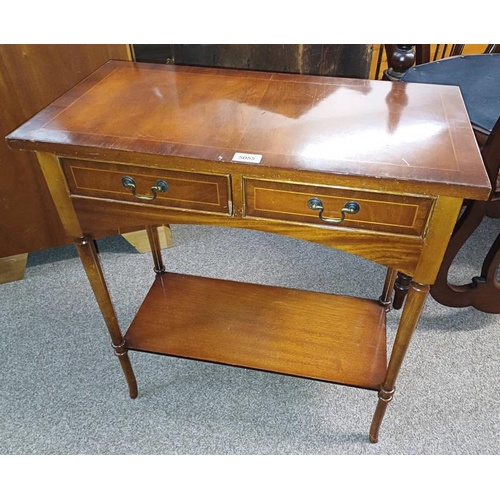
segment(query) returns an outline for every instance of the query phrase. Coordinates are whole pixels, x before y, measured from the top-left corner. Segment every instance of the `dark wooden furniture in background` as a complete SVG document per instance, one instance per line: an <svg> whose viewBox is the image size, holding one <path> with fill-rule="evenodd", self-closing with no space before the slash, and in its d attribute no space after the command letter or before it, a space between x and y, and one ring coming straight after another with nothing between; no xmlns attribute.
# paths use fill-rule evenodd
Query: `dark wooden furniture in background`
<svg viewBox="0 0 500 500"><path fill-rule="evenodd" d="M2 108L0 114L0 136L5 136L110 59L130 60L129 45L0 45L0 100ZM1 174L0 197L0 266L20 261L19 272L15 271L11 278L6 276L4 280L21 279L28 252L64 245L70 242L63 228L35 156L27 152L13 152L2 139L0 143L0 170Z"/></svg>
<svg viewBox="0 0 500 500"><path fill-rule="evenodd" d="M135 61L145 62L242 69L343 77L360 78L368 78L372 55L372 45L360 44L314 44L240 44L236 45L224 44L194 44L142 45L134 44Z"/></svg>
<svg viewBox="0 0 500 500"><path fill-rule="evenodd" d="M127 351L145 351L290 374L378 391L379 398L370 431L370 441L376 442L386 407L393 397L396 379L464 198L485 200L491 189L458 88L206 68L110 62L9 136L10 147L35 151L68 235L74 238L128 383L130 396L137 397L137 385ZM357 254L389 268L379 301L165 273L154 227L167 222L216 225L267 231L315 242ZM157 277L124 338L121 334L93 244L92 233L130 224L147 224ZM388 364L386 350L385 319L397 270L413 277Z"/></svg>
<svg viewBox="0 0 500 500"><path fill-rule="evenodd" d="M406 46L396 46L392 59L400 64L395 72L391 67L386 74L393 79L395 75L403 82L459 86L493 187L488 201L467 200L452 237L435 284L431 289L432 297L442 304L452 307L464 307L471 306L484 312L493 313L500 313L500 284L498 278L500 262L500 233L489 249L485 249L485 255L480 275L472 278L470 283L461 285L449 283L449 271L458 253L480 224L484 217L500 218L500 53L500 45L487 45L485 54L456 57L463 52L464 45L453 45L451 51L452 57L430 62L430 51L428 45ZM401 283L409 278L401 275L397 281L399 289L395 296L395 307L400 306L405 295ZM417 65L411 66L413 60Z"/></svg>
<svg viewBox="0 0 500 500"><path fill-rule="evenodd" d="M489 313L500 313L500 287L499 278L500 254L500 232L487 252L482 264L480 276L473 277L471 283L460 285L449 283L449 270L454 261L457 254L485 217L500 218L500 117L482 148L482 155L492 183L495 187L487 201L468 200L465 205L465 209L459 219L451 239L435 284L431 289L431 294L436 301L451 307L464 307L471 306L481 311Z"/></svg>
<svg viewBox="0 0 500 500"><path fill-rule="evenodd" d="M384 78L391 81L398 81L402 79L409 69L416 65L426 64L432 62L442 61L445 58L458 56L463 54L466 49L466 44L452 44L441 47L438 44L433 52L431 49L433 47L429 44L405 45L387 44L383 46L386 54L388 68L384 72ZM489 44L484 47L484 54L500 53L500 44ZM441 48L441 54L438 53Z"/></svg>
<svg viewBox="0 0 500 500"><path fill-rule="evenodd" d="M406 50L401 49L404 57L408 56L417 64L443 59L449 57L456 52L459 46L463 55L472 55L484 53L488 48L488 44L467 44L458 46L453 44L428 44L424 45L412 46L415 47L422 47L422 50L417 50L413 53L408 54ZM381 79L388 78L383 74L394 65L388 62L397 47L409 47L403 46L380 44L374 44L372 51L372 60L370 70L370 79ZM427 62L426 55L430 58Z"/></svg>

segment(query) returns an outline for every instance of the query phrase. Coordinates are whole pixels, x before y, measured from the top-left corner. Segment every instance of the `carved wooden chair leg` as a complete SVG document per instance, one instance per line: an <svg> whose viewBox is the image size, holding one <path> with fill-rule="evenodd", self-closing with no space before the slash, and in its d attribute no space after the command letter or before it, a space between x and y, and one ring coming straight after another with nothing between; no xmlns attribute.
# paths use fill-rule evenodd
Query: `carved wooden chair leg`
<svg viewBox="0 0 500 500"><path fill-rule="evenodd" d="M379 303L385 307L386 311L388 311L391 309L394 286L397 274L396 270L392 268L388 268L384 285L383 291L379 299Z"/></svg>
<svg viewBox="0 0 500 500"><path fill-rule="evenodd" d="M497 276L498 268L500 265L500 234L499 234L490 249L483 263L481 274L481 276L484 276L488 282L496 281L497 287L498 289L498 281L496 280Z"/></svg>
<svg viewBox="0 0 500 500"><path fill-rule="evenodd" d="M412 280L412 277L398 271L394 286L395 294L394 292L393 308L397 310L401 309L404 303L407 294L410 288L410 284Z"/></svg>
<svg viewBox="0 0 500 500"><path fill-rule="evenodd" d="M479 310L488 313L500 313L500 284L498 280L498 271L500 264L500 233L490 249L483 263L481 272L481 276L472 278L472 285L468 285L471 301L470 305Z"/></svg>
<svg viewBox="0 0 500 500"><path fill-rule="evenodd" d="M97 301L112 340L111 344L114 349L126 378L129 390L130 397L134 399L138 394L136 379L128 356L128 352L125 346L125 342L122 336L115 313L103 275L102 270L93 239L87 235L80 238L75 238L74 242Z"/></svg>
<svg viewBox="0 0 500 500"><path fill-rule="evenodd" d="M490 249L482 266L481 276L472 278L472 282L464 285L453 285L448 282L448 276L449 270L457 254L470 236L480 224L488 208L488 202L482 202L472 201L461 216L452 235L435 283L431 288L431 295L437 302L450 307L463 307L472 306L481 311L493 313L500 313L500 287L497 280L496 274L500 258L500 235Z"/></svg>

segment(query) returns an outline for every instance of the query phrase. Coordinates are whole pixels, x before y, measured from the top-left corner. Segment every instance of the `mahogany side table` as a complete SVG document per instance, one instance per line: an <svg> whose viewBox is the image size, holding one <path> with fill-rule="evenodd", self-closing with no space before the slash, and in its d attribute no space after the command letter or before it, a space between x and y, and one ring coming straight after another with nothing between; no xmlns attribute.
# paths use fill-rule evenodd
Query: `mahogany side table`
<svg viewBox="0 0 500 500"><path fill-rule="evenodd" d="M491 189L458 88L451 87L229 70L154 65L110 61L7 137L10 147L35 151L68 236L73 237L112 339L112 345L124 371L132 399L137 396L137 385L128 352L136 350L246 367L359 387L379 392L369 437L375 443L388 404L393 398L397 377L430 288L434 281L464 198L485 200ZM215 225L266 231L306 240L343 250L387 266L387 275L380 299L349 297L166 273L158 245L157 225L178 223ZM153 251L156 279L125 335L121 334L91 235L99 231L133 224L146 226ZM388 363L385 320L397 271L413 277Z"/></svg>

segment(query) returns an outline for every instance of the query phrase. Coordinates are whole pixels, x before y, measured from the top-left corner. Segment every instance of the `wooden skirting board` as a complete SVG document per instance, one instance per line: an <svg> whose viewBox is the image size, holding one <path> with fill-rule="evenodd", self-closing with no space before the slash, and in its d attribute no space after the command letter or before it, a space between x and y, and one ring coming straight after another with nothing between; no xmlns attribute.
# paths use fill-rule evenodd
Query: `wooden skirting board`
<svg viewBox="0 0 500 500"><path fill-rule="evenodd" d="M7 283L20 280L24 277L28 254L24 252L23 254L15 255L8 257L0 258L0 284Z"/></svg>

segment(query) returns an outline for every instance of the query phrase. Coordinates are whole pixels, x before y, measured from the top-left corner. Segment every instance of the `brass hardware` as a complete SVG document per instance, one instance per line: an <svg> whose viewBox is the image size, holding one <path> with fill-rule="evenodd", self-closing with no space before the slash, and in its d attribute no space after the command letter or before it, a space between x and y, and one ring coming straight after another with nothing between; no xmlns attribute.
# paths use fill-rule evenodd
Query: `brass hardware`
<svg viewBox="0 0 500 500"><path fill-rule="evenodd" d="M166 192L168 188L167 182L163 180L157 180L154 186L151 187L152 196L148 195L140 195L136 193L136 184L133 178L125 175L122 179L122 184L126 189L131 189L134 197L140 200L151 201L155 199L157 195L157 192Z"/></svg>
<svg viewBox="0 0 500 500"><path fill-rule="evenodd" d="M341 218L328 218L323 216L324 209L323 202L318 198L311 198L308 202L308 208L312 210L319 210L318 216L322 221L335 224L339 224L343 222L347 214L355 214L359 212L360 208L359 204L354 201L348 201L341 210Z"/></svg>

